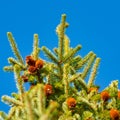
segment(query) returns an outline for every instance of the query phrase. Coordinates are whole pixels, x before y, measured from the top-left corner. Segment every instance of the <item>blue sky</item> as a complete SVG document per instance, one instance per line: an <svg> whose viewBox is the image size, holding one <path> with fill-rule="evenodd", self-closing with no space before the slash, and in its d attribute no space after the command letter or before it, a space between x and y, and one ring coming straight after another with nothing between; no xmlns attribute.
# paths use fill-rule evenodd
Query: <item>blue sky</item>
<svg viewBox="0 0 120 120"><path fill-rule="evenodd" d="M38 32L40 41L40 46L44 45L51 49L57 46L58 40L55 31L55 29L59 22L60 22L61 14L66 13L67 15L67 21L70 25L66 32L69 37L71 41L71 46L74 47L78 44L82 44L82 50L78 53L82 56L86 55L91 50L96 53L98 57L102 58L97 78L95 83L101 86L101 90L105 88L112 80L120 79L120 48L120 1L118 0L50 0L20 0L21 1L15 0L5 0L0 2L0 42L1 40L0 49L0 53L1 57L0 62L0 72L1 76L0 81L0 97L5 94L9 96L11 92L16 92L16 88L13 73L8 73L3 71L3 66L8 65L7 58L13 56L6 34L8 31L12 32L17 43L20 51L23 57L30 54L32 50L33 34ZM9 107L5 104L0 101L0 110L8 111ZM42 58L42 53L41 56Z"/></svg>

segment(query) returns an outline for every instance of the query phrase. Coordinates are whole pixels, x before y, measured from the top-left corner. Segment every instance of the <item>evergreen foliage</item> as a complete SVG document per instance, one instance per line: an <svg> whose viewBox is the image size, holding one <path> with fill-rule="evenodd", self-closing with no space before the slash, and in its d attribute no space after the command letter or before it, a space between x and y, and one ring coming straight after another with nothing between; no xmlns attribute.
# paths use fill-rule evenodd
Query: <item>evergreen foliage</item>
<svg viewBox="0 0 120 120"><path fill-rule="evenodd" d="M95 85L95 80L100 62L100 58L96 56L96 54L92 51L83 57L75 54L83 47L79 45L74 48L70 47L70 42L68 37L65 33L66 28L69 26L66 20L66 16L64 13L61 18L60 24L57 26L56 31L58 38L58 47L53 49L53 51L49 50L46 46L39 47L38 35L34 34L33 50L31 54L27 56L24 61L19 51L15 41L11 32L7 33L10 44L14 54L16 58L11 58L13 57L8 58L9 66L5 66L4 70L9 72L13 72L15 77L16 85L18 92L16 93L12 93L10 97L6 95L2 96L2 101L6 103L11 106L11 107L8 113L4 113L2 110L0 113L1 120L119 120L120 118L119 112L120 108L120 92L118 89L118 80L112 81L110 85L106 88L103 91L99 92L99 86ZM38 55L41 49L49 59L49 61L44 60ZM26 90L24 86L27 82L31 84L29 90Z"/></svg>

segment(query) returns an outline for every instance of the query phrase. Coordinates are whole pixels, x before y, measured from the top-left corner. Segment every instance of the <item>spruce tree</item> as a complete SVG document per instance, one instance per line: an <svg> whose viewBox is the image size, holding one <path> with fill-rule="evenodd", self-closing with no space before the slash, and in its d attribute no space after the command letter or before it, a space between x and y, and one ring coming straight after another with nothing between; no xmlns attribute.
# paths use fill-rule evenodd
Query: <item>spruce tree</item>
<svg viewBox="0 0 120 120"><path fill-rule="evenodd" d="M68 37L65 32L66 28L70 25L66 21L66 16L64 13L61 18L60 24L56 27L56 31L58 38L58 47L53 48L53 52L45 46L39 47L39 41L38 34L34 34L33 51L23 59L19 51L16 43L11 32L7 32L8 39L10 43L13 52L16 58L10 57L8 58L8 62L10 65L4 67L4 70L8 72L13 72L15 77L16 85L18 91L16 94L15 92L11 93L11 96L3 95L1 100L11 106L9 112L7 113L0 111L0 120L119 120L120 118L119 112L120 108L120 92L118 89L118 80L112 81L110 85L103 90L99 92L99 86L95 84L95 80L100 62L100 58L92 51L91 51L83 57L77 54L76 53L80 50L82 46L78 44L74 49L70 45L70 41ZM49 61L45 60L40 57L40 51L43 51L45 55L49 58ZM31 84L28 90L26 90L25 85L27 83Z"/></svg>

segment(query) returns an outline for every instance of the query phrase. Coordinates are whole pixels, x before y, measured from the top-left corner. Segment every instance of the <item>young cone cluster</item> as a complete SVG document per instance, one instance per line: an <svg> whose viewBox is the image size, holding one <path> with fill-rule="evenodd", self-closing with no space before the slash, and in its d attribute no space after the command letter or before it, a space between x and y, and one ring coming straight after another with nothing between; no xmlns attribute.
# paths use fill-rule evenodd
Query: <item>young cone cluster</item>
<svg viewBox="0 0 120 120"><path fill-rule="evenodd" d="M102 93L101 91L101 98L103 101L107 101L110 97L108 92L107 91L103 91Z"/></svg>
<svg viewBox="0 0 120 120"><path fill-rule="evenodd" d="M115 109L111 109L110 112L110 116L112 119L113 120L119 120L120 116L120 115L119 111Z"/></svg>
<svg viewBox="0 0 120 120"><path fill-rule="evenodd" d="M70 46L70 41L68 37L65 32L69 24L66 21L66 16L64 13L61 18L60 24L57 26L56 31L58 38L58 47L56 47L52 50L54 51L50 50L45 46L39 47L38 35L34 33L33 49L31 54L27 56L23 59L19 51L15 41L13 37L12 33L8 32L7 35L13 51L15 58L11 57L7 59L10 65L4 67L4 71L13 72L15 77L16 85L18 92L13 92L10 97L6 95L2 96L2 101L10 105L10 109L8 113L0 111L0 120L119 120L120 118L119 114L120 110L120 92L118 89L118 80L115 80L103 90L101 91L98 90L99 87L95 84L95 79L97 75L97 71L100 63L100 59L92 50L84 56L80 56L79 54L75 54L81 49L82 45L78 45L74 48ZM48 61L42 59L39 54L41 50L48 58ZM30 88L26 90L25 84L30 83Z"/></svg>
<svg viewBox="0 0 120 120"><path fill-rule="evenodd" d="M28 70L30 74L34 74L38 72L43 66L44 64L43 60L39 59L37 60L33 60L35 59L31 56L27 56L26 59L26 63L28 66Z"/></svg>
<svg viewBox="0 0 120 120"><path fill-rule="evenodd" d="M76 105L76 100L75 99L71 97L72 98L68 98L67 100L67 104L70 109L75 107Z"/></svg>
<svg viewBox="0 0 120 120"><path fill-rule="evenodd" d="M46 96L48 96L52 94L53 90L52 91L52 86L50 84L46 84L45 86L44 84L44 91Z"/></svg>

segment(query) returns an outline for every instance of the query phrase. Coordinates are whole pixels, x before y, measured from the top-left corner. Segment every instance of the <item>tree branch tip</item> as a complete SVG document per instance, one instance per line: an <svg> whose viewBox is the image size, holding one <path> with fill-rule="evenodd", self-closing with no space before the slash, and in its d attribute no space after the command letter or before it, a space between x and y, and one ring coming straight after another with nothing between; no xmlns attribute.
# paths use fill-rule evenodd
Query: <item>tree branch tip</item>
<svg viewBox="0 0 120 120"><path fill-rule="evenodd" d="M78 45L79 48L82 48L82 45Z"/></svg>
<svg viewBox="0 0 120 120"><path fill-rule="evenodd" d="M42 50L46 48L45 46L42 46L41 50L42 48Z"/></svg>
<svg viewBox="0 0 120 120"><path fill-rule="evenodd" d="M36 33L35 32L34 37L38 37L38 34Z"/></svg>
<svg viewBox="0 0 120 120"><path fill-rule="evenodd" d="M63 15L62 13L62 17L66 17L66 16L65 12Z"/></svg>
<svg viewBox="0 0 120 120"><path fill-rule="evenodd" d="M7 32L7 34L8 36L12 36L12 33L11 32Z"/></svg>

